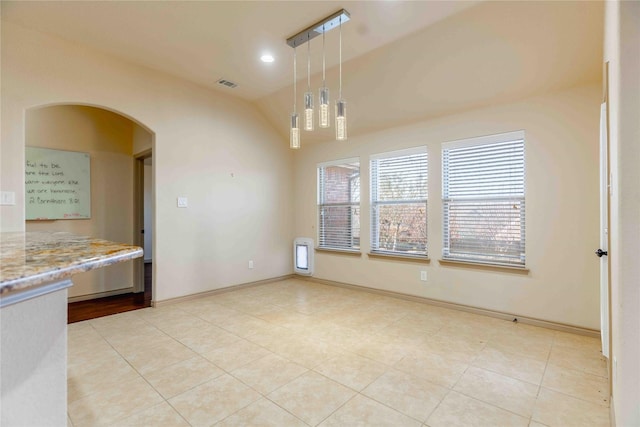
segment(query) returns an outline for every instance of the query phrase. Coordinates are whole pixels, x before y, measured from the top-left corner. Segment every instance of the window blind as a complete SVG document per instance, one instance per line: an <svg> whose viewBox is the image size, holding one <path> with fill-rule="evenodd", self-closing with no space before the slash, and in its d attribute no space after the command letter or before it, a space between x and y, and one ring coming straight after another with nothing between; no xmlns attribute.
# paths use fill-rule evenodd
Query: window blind
<svg viewBox="0 0 640 427"><path fill-rule="evenodd" d="M426 146L422 148L371 156L371 251L384 253L427 256L427 184L428 168Z"/></svg>
<svg viewBox="0 0 640 427"><path fill-rule="evenodd" d="M336 162L318 166L318 247L323 248L345 250L357 250L360 246L360 179L359 160L354 159L341 163Z"/></svg>
<svg viewBox="0 0 640 427"><path fill-rule="evenodd" d="M448 259L493 264L524 266L525 262L525 185L524 132L513 133L480 138L476 141L470 139L460 143L443 144L443 258Z"/></svg>

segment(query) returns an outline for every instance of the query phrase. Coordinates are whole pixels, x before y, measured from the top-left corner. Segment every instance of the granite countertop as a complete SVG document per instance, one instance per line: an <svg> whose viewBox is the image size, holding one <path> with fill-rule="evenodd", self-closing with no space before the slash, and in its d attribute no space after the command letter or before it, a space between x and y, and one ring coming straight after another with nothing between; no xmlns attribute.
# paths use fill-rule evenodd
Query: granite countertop
<svg viewBox="0 0 640 427"><path fill-rule="evenodd" d="M137 258L143 255L142 248L126 244L117 243L90 237L80 236L64 232L2 232L0 236L0 296L25 290L45 283L68 278L75 274Z"/></svg>

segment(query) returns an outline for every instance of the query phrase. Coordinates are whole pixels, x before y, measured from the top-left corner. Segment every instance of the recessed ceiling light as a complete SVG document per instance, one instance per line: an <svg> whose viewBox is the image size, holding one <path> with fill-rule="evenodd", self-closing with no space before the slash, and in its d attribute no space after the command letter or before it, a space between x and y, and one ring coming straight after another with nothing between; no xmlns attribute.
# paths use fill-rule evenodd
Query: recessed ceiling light
<svg viewBox="0 0 640 427"><path fill-rule="evenodd" d="M274 58L272 55L268 54L265 54L260 57L261 61L266 63L270 63L274 62Z"/></svg>

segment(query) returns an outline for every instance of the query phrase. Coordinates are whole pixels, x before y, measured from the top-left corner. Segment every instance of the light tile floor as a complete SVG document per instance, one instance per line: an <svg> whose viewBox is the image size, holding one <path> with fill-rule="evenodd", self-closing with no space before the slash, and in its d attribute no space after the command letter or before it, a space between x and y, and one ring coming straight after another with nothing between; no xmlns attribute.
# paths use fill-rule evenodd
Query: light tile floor
<svg viewBox="0 0 640 427"><path fill-rule="evenodd" d="M131 426L431 426L609 426L606 363L599 351L599 340L365 292L291 279L283 281L229 292L164 307L144 309L69 325L68 404L68 424L76 427L102 425Z"/></svg>

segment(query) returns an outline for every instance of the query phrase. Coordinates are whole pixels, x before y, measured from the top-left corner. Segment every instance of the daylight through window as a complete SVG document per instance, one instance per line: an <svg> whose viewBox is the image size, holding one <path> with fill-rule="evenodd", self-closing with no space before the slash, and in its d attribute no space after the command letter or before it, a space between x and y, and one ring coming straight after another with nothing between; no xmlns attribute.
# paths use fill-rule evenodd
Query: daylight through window
<svg viewBox="0 0 640 427"><path fill-rule="evenodd" d="M443 259L482 263L525 266L525 186L524 131L510 133L453 142L443 144Z"/></svg>
<svg viewBox="0 0 640 427"><path fill-rule="evenodd" d="M371 251L401 255L427 256L427 154L426 147L419 148L372 156L371 161Z"/></svg>
<svg viewBox="0 0 640 427"><path fill-rule="evenodd" d="M360 246L360 173L359 160L357 158L331 163L318 165L318 223L319 234L318 239L320 248L344 250L358 250Z"/></svg>

